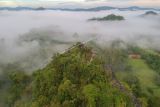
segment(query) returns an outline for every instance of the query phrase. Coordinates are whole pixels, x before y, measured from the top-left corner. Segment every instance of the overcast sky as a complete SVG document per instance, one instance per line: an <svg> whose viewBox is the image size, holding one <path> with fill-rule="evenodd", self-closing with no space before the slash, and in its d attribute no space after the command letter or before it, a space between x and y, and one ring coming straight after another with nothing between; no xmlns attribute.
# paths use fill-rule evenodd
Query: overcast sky
<svg viewBox="0 0 160 107"><path fill-rule="evenodd" d="M160 0L0 0L0 6L31 6L38 7L36 6L53 7L80 7L85 6L83 7L94 6L104 5L115 6L143 6L156 7L160 7Z"/></svg>

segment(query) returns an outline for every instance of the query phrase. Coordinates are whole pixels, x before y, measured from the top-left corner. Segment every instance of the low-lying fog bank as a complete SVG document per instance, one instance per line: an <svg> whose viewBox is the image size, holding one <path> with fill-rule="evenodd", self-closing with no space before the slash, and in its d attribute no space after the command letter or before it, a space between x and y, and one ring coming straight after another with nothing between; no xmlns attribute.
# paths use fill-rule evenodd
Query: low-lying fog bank
<svg viewBox="0 0 160 107"><path fill-rule="evenodd" d="M116 39L120 39L128 43L135 44L144 47L154 48L160 50L160 42L159 44L160 38L160 14L156 16L150 16L142 17L140 16L146 12L144 11L123 11L113 10L111 11L89 12L82 12L48 11L1 11L0 14L0 71L3 71L11 66L17 68L15 69L30 71L37 69L44 66L52 56L55 53L63 51L73 44L78 41L86 41L91 40L96 38L96 41L101 44L105 45ZM98 21L88 22L87 20L94 17L102 17L109 14L114 14L123 16L126 19L123 21Z"/></svg>

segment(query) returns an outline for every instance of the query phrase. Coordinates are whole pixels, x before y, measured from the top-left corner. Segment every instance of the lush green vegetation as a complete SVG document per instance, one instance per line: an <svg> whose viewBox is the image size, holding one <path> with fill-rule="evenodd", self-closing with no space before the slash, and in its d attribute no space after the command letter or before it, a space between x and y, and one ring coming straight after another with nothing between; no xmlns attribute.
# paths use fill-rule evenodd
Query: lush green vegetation
<svg viewBox="0 0 160 107"><path fill-rule="evenodd" d="M140 59L136 59L130 58L128 59L128 63L130 66L132 68L125 71L120 71L116 72L116 76L122 81L128 84L132 90L135 95L141 99L145 100L146 104L150 107L159 107L160 104L158 100L160 100L160 94L159 79L159 75L157 69L158 71L158 61L155 60L158 60L159 54L156 52L152 50L142 49L138 47L129 47L128 53L133 53L141 55L141 57Z"/></svg>
<svg viewBox="0 0 160 107"><path fill-rule="evenodd" d="M128 83L128 84L137 97L145 99L147 102L149 107L157 107L159 106L159 102L156 101L159 99L160 93L160 87L156 84L155 79L155 78L158 74L154 71L148 67L148 66L145 62L144 60L140 59L129 59L129 62L132 68L132 70L130 71L123 72L121 71L116 73L117 77L121 80ZM154 99L157 98L157 100Z"/></svg>
<svg viewBox="0 0 160 107"><path fill-rule="evenodd" d="M111 78L112 74L105 68L105 62L99 57L93 55L92 49L87 47L82 44L78 44L76 47L63 54L58 54L54 56L52 61L44 68L35 72L29 76L23 72L13 72L8 75L11 82L9 89L9 95L6 100L9 107L134 107L134 103L131 97L127 93L123 92L116 87L112 85L112 81Z"/></svg>
<svg viewBox="0 0 160 107"><path fill-rule="evenodd" d="M113 15L115 14L111 14L104 17L100 18L93 18L88 20L92 21L96 20L99 21L119 21L124 20L124 17L123 16Z"/></svg>
<svg viewBox="0 0 160 107"><path fill-rule="evenodd" d="M160 93L159 57L159 53L153 50L145 50L138 47L128 46L128 48L123 48L124 44L120 41L114 41L110 46L102 48L93 43L85 45L79 43L74 47L62 54L56 54L48 65L42 69L36 71L29 75L24 72L15 72L10 68L11 72L4 73L0 81L0 91L4 93L0 97L0 101L2 101L6 104L0 105L0 106L7 107L135 107L137 103L141 107L159 107ZM128 57L132 53L141 55L141 58L136 59ZM19 69L15 69L13 70L19 71Z"/></svg>
<svg viewBox="0 0 160 107"><path fill-rule="evenodd" d="M143 54L143 58L150 67L158 73L160 74L160 55L159 54L155 54L151 53L148 52L148 53Z"/></svg>

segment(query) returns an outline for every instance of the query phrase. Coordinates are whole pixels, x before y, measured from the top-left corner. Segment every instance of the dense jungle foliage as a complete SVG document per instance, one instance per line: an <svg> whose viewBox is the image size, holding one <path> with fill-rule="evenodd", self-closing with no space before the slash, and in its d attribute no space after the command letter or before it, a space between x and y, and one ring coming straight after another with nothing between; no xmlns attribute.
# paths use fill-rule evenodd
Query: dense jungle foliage
<svg viewBox="0 0 160 107"><path fill-rule="evenodd" d="M103 49L95 45L97 44L87 45L87 46L81 43L77 43L77 44L67 50L63 53L54 55L52 59L48 65L42 69L36 71L32 74L28 74L25 72L19 71L19 69L15 69L11 72L4 72L3 77L0 81L0 87L2 94L0 101L5 102L0 106L7 107L159 107L159 91L160 87L159 64L159 53L155 51L150 51L146 50L136 47L121 48L119 43L117 44L113 44L109 47ZM133 53L141 55L141 58L135 59L128 56ZM149 81L147 85L145 81Z"/></svg>

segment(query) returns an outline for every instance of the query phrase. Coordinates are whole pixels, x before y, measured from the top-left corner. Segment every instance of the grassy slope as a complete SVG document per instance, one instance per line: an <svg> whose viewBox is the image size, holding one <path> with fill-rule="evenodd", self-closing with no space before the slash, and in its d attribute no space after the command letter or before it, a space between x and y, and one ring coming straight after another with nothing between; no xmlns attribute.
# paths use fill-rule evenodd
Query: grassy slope
<svg viewBox="0 0 160 107"><path fill-rule="evenodd" d="M133 67L133 71L127 72L128 73L124 72L117 72L116 74L117 78L118 78L123 81L123 78L129 74L130 73L136 76L137 76L140 81L141 87L143 92L147 93L148 94L150 93L147 90L147 88L151 88L153 91L155 96L160 96L160 87L157 86L154 82L154 77L159 74L157 74L157 73L148 67L144 60L140 59L129 59L129 64Z"/></svg>

